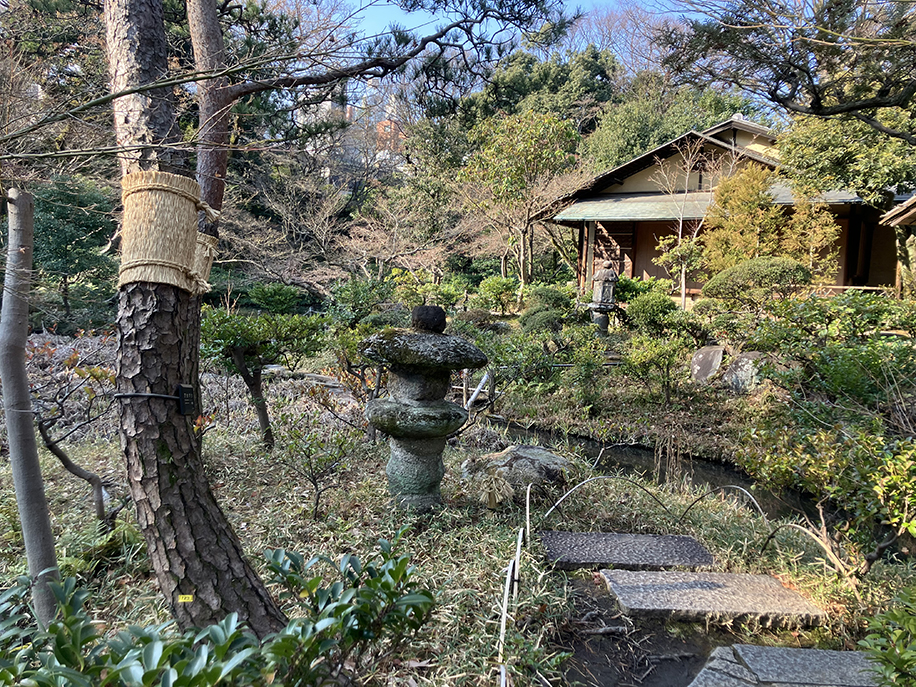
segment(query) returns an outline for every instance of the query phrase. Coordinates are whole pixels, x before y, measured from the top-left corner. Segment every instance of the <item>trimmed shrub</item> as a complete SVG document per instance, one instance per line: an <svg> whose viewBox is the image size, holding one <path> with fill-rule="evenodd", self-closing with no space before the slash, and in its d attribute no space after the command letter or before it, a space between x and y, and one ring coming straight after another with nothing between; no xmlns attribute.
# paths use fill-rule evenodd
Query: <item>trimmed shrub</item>
<svg viewBox="0 0 916 687"><path fill-rule="evenodd" d="M671 280L652 277L645 279L638 279L630 278L624 275L620 275L618 282L615 288L615 300L621 303L630 303L641 294L652 292L656 292L666 294L671 294L672 284Z"/></svg>
<svg viewBox="0 0 916 687"><path fill-rule="evenodd" d="M540 331L547 331L558 332L562 330L565 319L565 315L562 311L553 309L537 309L526 311L519 319L519 323L523 332L528 333Z"/></svg>
<svg viewBox="0 0 916 687"><path fill-rule="evenodd" d="M259 283L252 286L248 293L250 300L258 306L271 313L278 314L291 314L297 310L303 292L297 287L277 282L271 283Z"/></svg>
<svg viewBox="0 0 916 687"><path fill-rule="evenodd" d="M789 258L775 257L767 257L748 260L725 270L714 276L702 289L703 296L720 299L733 306L737 306L754 311L760 310L767 302L776 298L786 298L797 292L801 287L812 283L812 272L800 263Z"/></svg>
<svg viewBox="0 0 916 687"><path fill-rule="evenodd" d="M633 328L641 333L658 336L662 335L665 331L667 318L678 308L668 295L657 291L648 291L637 296L629 305L626 311L628 320Z"/></svg>
<svg viewBox="0 0 916 687"><path fill-rule="evenodd" d="M476 298L483 306L492 310L497 308L504 316L514 301L518 287L518 283L514 278L494 277L485 278L480 284Z"/></svg>
<svg viewBox="0 0 916 687"><path fill-rule="evenodd" d="M573 306L573 296L556 287L539 285L527 290L526 297L530 310L555 310L563 312L567 312L571 310Z"/></svg>

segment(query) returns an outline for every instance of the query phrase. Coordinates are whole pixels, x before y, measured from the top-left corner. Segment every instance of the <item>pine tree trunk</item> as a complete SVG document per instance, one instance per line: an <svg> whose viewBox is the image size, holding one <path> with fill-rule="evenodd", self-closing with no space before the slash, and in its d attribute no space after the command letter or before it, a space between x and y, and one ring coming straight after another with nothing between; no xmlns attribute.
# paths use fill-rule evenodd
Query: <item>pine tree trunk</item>
<svg viewBox="0 0 916 687"><path fill-rule="evenodd" d="M141 394L174 395L178 383L196 385L199 356L199 300L181 289L167 284L135 283L123 286L119 295L118 331L119 337L117 388L121 396L121 441L139 522L161 590L181 628L208 625L234 611L260 637L283 628L286 619L245 558L239 541L218 505L208 485L192 418L180 415L176 400L135 396ZM149 83L167 74L166 44L161 0L106 0L106 14L110 66L113 90ZM129 148L121 157L122 173L151 169L180 172L182 158L168 144L176 141L177 130L169 91L156 90L115 100L115 126L119 145Z"/></svg>
<svg viewBox="0 0 916 687"><path fill-rule="evenodd" d="M32 588L32 597L37 618L45 628L56 614L56 601L47 583L58 578L55 545L38 457L29 384L25 364L25 351L28 333L28 296L31 280L33 244L33 201L31 195L12 188L8 193L9 225L9 239L0 324L0 374L13 480Z"/></svg>
<svg viewBox="0 0 916 687"><path fill-rule="evenodd" d="M255 573L247 563L239 541L212 494L192 430L191 418L180 415L176 401L157 398L130 397L121 399L121 433L134 503L160 587L181 627L203 626L219 620L234 610L260 637L284 627L286 620ZM191 318L189 293L169 285L138 283L121 288L118 324L120 338L118 394L147 393L173 395L177 384L188 382L189 360L199 352L190 348L188 334Z"/></svg>

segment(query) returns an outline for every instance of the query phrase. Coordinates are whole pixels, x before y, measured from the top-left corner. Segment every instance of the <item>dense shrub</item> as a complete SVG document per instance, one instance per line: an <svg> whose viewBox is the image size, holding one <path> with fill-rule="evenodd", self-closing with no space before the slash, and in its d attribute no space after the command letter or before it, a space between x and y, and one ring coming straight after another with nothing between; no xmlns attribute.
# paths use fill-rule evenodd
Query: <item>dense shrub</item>
<svg viewBox="0 0 916 687"><path fill-rule="evenodd" d="M717 274L704 285L702 292L704 296L723 300L731 307L754 311L760 311L766 303L775 298L787 298L812 281L812 272L796 261L789 258L775 257L763 257L742 262Z"/></svg>
<svg viewBox="0 0 916 687"><path fill-rule="evenodd" d="M552 309L537 309L533 310L528 310L520 316L519 323L523 332L528 333L543 331L558 332L562 330L566 316L563 311Z"/></svg>
<svg viewBox="0 0 916 687"><path fill-rule="evenodd" d="M838 508L844 521L844 531L849 538L863 546L868 546L874 542L879 524L888 526L901 533L907 532L916 537L916 515L912 508L912 496L916 491L916 441L912 437L895 440L864 429L855 431L851 428L809 429L797 425L761 428L751 432L738 448L736 458L747 471L765 484L776 487L790 486L804 490L819 499L827 498Z"/></svg>
<svg viewBox="0 0 916 687"><path fill-rule="evenodd" d="M271 313L280 314L291 314L298 310L303 293L299 288L277 282L270 283L257 283L248 290L248 296L253 303Z"/></svg>
<svg viewBox="0 0 916 687"><path fill-rule="evenodd" d="M453 321L469 323L479 328L484 329L494 321L493 315L489 310L481 308L472 308L468 310L456 313L453 317Z"/></svg>
<svg viewBox="0 0 916 687"><path fill-rule="evenodd" d="M571 296L558 288L540 285L528 289L526 293L526 299L528 306L519 319L519 324L524 332L529 333L542 330L558 332L562 329L564 324L572 319L573 303Z"/></svg>
<svg viewBox="0 0 916 687"><path fill-rule="evenodd" d="M645 293L656 292L670 295L672 288L672 284L671 280L652 277L645 279L638 279L630 278L624 275L620 275L618 282L615 288L615 300L621 303L630 303L637 297Z"/></svg>
<svg viewBox="0 0 916 687"><path fill-rule="evenodd" d="M805 389L825 394L832 400L854 405L881 414L885 408L892 409L913 386L910 380L916 379L916 347L910 338L882 334L885 329L906 324L910 307L882 294L848 291L834 297L811 296L774 302L768 307L769 317L762 320L748 342L757 349L775 352L792 364L776 380L794 389Z"/></svg>
<svg viewBox="0 0 916 687"><path fill-rule="evenodd" d="M506 278L494 276L484 279L480 284L475 299L481 306L494 310L498 309L500 313L504 316L515 300L518 287L518 282L513 278Z"/></svg>
<svg viewBox="0 0 916 687"><path fill-rule="evenodd" d="M684 367L686 355L689 351L689 339L682 335L668 337L656 335L638 334L633 336L624 350L623 367L625 372L643 383L651 396L660 391L666 404L670 404L676 387L680 370Z"/></svg>
<svg viewBox="0 0 916 687"><path fill-rule="evenodd" d="M916 416L913 400L916 395L916 349L911 338L883 335L882 329L908 320L909 306L879 294L850 291L834 297L811 296L774 301L767 306L768 317L762 319L749 342L757 349L771 351L779 364L766 372L771 382L781 387L787 403L778 405L769 416L763 414L736 456L753 475L766 483L798 487L838 507L845 533L863 546L881 535L878 525L916 533L916 516L912 508L912 495L916 489L916 445L913 438Z"/></svg>
<svg viewBox="0 0 916 687"><path fill-rule="evenodd" d="M361 279L354 277L346 281L339 282L331 289L332 301L328 312L332 318L347 328L354 327L369 315L378 310L380 304L387 302L391 299L395 288L395 283L389 280Z"/></svg>
<svg viewBox="0 0 916 687"><path fill-rule="evenodd" d="M468 287L462 280L439 281L429 270L421 269L410 271L394 267L391 271L391 280L395 283L394 298L409 309L419 305L437 305L447 310L453 308L458 301L465 293Z"/></svg>
<svg viewBox="0 0 916 687"><path fill-rule="evenodd" d="M375 330L382 329L386 327L406 327L410 325L410 311L402 307L398 307L370 314L363 319L362 324L371 329Z"/></svg>
<svg viewBox="0 0 916 687"><path fill-rule="evenodd" d="M661 336L665 331L668 317L678 308L669 295L656 291L647 291L636 297L629 305L626 312L628 320L633 328L643 334Z"/></svg>
<svg viewBox="0 0 916 687"><path fill-rule="evenodd" d="M858 643L867 650L869 659L875 663L874 675L881 686L916 687L916 588L907 588L900 593L891 608L877 615L869 623L869 635Z"/></svg>
<svg viewBox="0 0 916 687"><path fill-rule="evenodd" d="M541 309L546 310L554 310L562 312L568 312L572 310L574 302L574 293L570 293L569 289L565 289L554 286L536 285L526 290L525 299L529 310Z"/></svg>
<svg viewBox="0 0 916 687"><path fill-rule="evenodd" d="M413 635L429 620L434 604L434 593L416 583L416 568L410 564L409 556L395 554L390 543L380 539L380 553L365 563L348 553L338 563L319 555L307 561L301 555L281 550L267 551L269 569L284 598L296 604L299 612L284 629L260 642L241 628L234 613L221 622L196 632L176 633L166 625L143 628L132 625L111 637L101 637L85 606L91 592L77 588L73 578L53 587L60 612L46 630L39 629L27 606L28 580L24 578L0 596L0 685L67 685L78 687L154 685L188 687L349 684L354 676L370 666L404 639ZM321 564L328 563L335 581L328 583L314 571Z"/></svg>

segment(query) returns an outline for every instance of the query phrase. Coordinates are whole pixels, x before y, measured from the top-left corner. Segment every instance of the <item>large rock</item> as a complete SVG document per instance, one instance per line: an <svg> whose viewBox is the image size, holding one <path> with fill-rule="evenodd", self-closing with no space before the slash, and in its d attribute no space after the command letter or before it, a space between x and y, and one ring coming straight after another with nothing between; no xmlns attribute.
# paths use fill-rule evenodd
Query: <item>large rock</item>
<svg viewBox="0 0 916 687"><path fill-rule="evenodd" d="M722 377L723 383L735 393L743 394L748 392L759 383L759 362L764 355L760 352L752 351L750 352L742 353L735 357L728 367Z"/></svg>
<svg viewBox="0 0 916 687"><path fill-rule="evenodd" d="M565 482L565 473L572 466L569 460L538 446L522 445L524 446L511 446L500 452L485 455L478 459L468 459L462 464L463 476L467 479L471 479L480 474L488 473L503 468L502 476L513 486L525 487L530 483L540 484Z"/></svg>
<svg viewBox="0 0 916 687"><path fill-rule="evenodd" d="M712 345L710 346L705 346L697 351L693 356L691 363L691 379L696 382L701 383L706 383L711 377L717 373L720 368L723 358L725 348L720 345Z"/></svg>

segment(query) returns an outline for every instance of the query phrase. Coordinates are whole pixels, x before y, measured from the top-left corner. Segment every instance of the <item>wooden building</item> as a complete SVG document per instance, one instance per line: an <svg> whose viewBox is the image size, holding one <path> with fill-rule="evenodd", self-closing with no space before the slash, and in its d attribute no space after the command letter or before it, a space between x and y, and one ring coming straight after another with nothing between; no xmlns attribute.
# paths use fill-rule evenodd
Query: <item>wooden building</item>
<svg viewBox="0 0 916 687"><path fill-rule="evenodd" d="M659 254L657 248L659 237L676 232L679 221L687 224L700 222L712 200L715 183L752 161L775 169L778 162L774 135L770 130L737 116L702 132L693 131L595 177L576 191L561 199L559 206L564 208L552 217L552 222L578 229L578 278L580 289L588 291L591 277L604 260L610 260L618 273L635 278L668 277L666 270L652 262ZM880 212L864 203L861 198L850 192L830 192L822 195L841 228L836 286L892 286L896 278L896 250L894 229L880 223ZM788 206L793 204L791 190L778 184L770 190L775 203ZM698 151L705 163L694 165L688 164ZM688 282L689 292L695 295L702 284Z"/></svg>

